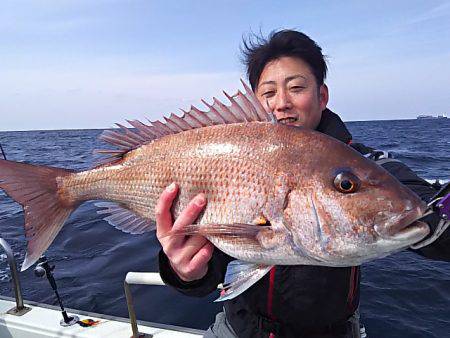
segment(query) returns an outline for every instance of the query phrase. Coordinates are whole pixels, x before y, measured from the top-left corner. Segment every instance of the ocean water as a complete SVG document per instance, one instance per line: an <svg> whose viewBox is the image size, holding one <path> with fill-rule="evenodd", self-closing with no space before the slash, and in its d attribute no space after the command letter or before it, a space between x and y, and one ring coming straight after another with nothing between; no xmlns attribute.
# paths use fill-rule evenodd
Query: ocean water
<svg viewBox="0 0 450 338"><path fill-rule="evenodd" d="M45 255L56 267L54 273L65 307L127 317L126 303L123 291L123 281L128 271L157 271L157 255L160 247L153 233L137 236L129 235L113 228L97 216L95 207L92 202L86 202L72 215ZM362 320L370 337L450 337L450 263L429 260L410 252L405 251L400 253L363 265L361 304ZM450 119L444 120L417 120L350 122L348 126L354 136L354 140L376 148L392 152L394 156L407 164L423 178L450 180ZM57 131L0 132L0 141L9 160L62 167L77 170L89 168L93 161L92 150L102 146L95 140L102 130L63 130ZM204 329L214 320L214 316L221 306L212 302L218 294L203 298L192 298L181 295L167 287L151 286L133 286L133 292L138 318L144 320ZM20 265L24 257L25 246L22 208L0 191L0 235L10 243ZM46 279L35 277L31 268L20 274L24 299L53 304L57 303ZM0 254L0 294L12 296L9 272L5 255Z"/></svg>

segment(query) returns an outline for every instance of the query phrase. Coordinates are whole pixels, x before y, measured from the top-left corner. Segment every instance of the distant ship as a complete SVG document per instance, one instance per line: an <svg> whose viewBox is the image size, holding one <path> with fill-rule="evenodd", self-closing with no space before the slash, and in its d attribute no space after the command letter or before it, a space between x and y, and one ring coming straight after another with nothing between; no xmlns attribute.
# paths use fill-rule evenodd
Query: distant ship
<svg viewBox="0 0 450 338"><path fill-rule="evenodd" d="M417 119L447 119L447 116L444 114L442 114L440 115L435 116L431 115L419 115L418 114Z"/></svg>

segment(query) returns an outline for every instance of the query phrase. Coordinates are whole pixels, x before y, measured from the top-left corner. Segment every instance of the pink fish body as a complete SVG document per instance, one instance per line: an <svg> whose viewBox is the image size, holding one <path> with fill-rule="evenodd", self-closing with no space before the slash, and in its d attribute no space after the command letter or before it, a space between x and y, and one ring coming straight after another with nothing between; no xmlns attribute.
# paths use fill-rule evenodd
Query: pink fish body
<svg viewBox="0 0 450 338"><path fill-rule="evenodd" d="M238 259L261 265L265 270L272 264L306 264L332 266L346 266L355 265L402 249L424 238L430 230L423 222L414 222L423 215L426 205L414 194L378 165L362 156L347 145L318 132L273 123L248 88L247 93L230 96L231 106L226 106L216 100L207 113L194 108L181 117L173 115L164 122L152 122L149 126L136 121L130 122L135 129L121 127L121 131L106 131L102 138L119 149L103 151L109 158L103 165L78 173L66 170L0 160L0 187L24 207L26 236L28 241L27 256L21 269L26 269L35 262L51 243L72 211L83 202L89 200L103 200L98 205L106 221L123 231L138 234L154 230L154 207L163 189L174 181L180 185L180 193L173 209L175 218L196 193L204 193L208 201L206 208L195 224L186 228L182 234L202 234L221 250Z"/></svg>

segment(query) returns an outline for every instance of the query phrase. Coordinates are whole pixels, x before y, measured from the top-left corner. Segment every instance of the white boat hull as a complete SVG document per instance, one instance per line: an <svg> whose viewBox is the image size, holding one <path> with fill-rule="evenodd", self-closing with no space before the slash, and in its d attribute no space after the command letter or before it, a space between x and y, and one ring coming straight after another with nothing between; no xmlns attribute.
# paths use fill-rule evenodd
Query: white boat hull
<svg viewBox="0 0 450 338"><path fill-rule="evenodd" d="M32 309L21 316L12 315L6 312L15 307L15 300L5 297L0 297L0 337L5 338L47 338L51 337L78 338L128 338L132 336L132 332L131 327L127 319L69 309L66 310L70 314L76 314L81 320L88 318L101 321L98 325L91 327L82 327L77 324L63 328L60 324L62 317L60 310L57 307L25 301L25 306L30 307ZM156 338L187 338L202 337L204 331L174 326L139 321L139 332L147 334Z"/></svg>

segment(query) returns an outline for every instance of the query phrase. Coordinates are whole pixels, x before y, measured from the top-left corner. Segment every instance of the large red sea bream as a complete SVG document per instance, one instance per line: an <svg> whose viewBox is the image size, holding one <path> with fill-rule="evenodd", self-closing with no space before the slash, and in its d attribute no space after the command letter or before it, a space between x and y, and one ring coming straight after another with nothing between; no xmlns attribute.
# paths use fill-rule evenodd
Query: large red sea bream
<svg viewBox="0 0 450 338"><path fill-rule="evenodd" d="M26 257L21 269L26 269L38 260L57 235L68 216L84 201L97 200L105 220L122 231L138 234L154 230L154 207L164 187L175 181L181 188L173 210L175 217L197 193L205 193L208 203L197 223L184 229L186 234L201 233L223 252L249 263L231 269L233 287L227 290L234 296L263 276L275 264L289 265L298 264L333 266L351 266L384 256L407 247L425 237L429 230L426 224L416 220L423 215L427 205L386 171L345 144L318 132L272 122L270 117L247 86L246 92L227 97L231 103L227 106L215 99L206 113L193 107L181 117L172 115L164 120L144 124L138 121L131 121L132 128L105 131L100 138L115 146L116 150L102 151L107 158L102 165L82 172L0 160L0 186L11 197L23 206L25 217L25 232L28 243Z"/></svg>

